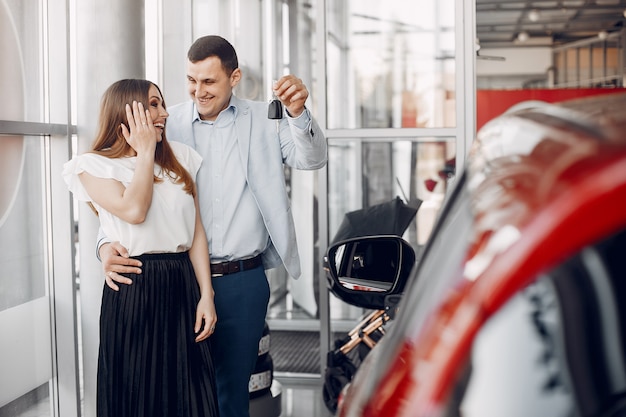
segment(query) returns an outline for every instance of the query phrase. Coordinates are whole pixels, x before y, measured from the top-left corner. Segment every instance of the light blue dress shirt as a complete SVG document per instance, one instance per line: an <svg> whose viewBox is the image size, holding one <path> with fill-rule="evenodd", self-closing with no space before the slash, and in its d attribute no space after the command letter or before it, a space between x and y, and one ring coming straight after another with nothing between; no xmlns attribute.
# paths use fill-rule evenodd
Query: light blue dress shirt
<svg viewBox="0 0 626 417"><path fill-rule="evenodd" d="M264 252L269 244L269 236L257 204L249 188L238 150L238 141L234 122L239 109L232 104L222 111L214 121L202 121L194 105L193 129L196 140L196 149L204 159L196 178L197 182L200 209L209 244L211 261L212 263L252 257ZM292 118L295 125L304 130L309 123L308 112L303 112L298 118Z"/></svg>

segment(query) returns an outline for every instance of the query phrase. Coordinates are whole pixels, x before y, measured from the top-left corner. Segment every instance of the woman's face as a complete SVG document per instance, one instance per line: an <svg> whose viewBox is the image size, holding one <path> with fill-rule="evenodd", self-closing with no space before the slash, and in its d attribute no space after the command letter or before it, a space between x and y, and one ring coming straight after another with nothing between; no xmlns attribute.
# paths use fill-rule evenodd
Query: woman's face
<svg viewBox="0 0 626 417"><path fill-rule="evenodd" d="M169 115L165 108L163 99L158 89L153 85L151 85L149 90L148 97L148 109L153 122L153 124L159 134L157 140L161 142L163 132L164 132L166 120Z"/></svg>

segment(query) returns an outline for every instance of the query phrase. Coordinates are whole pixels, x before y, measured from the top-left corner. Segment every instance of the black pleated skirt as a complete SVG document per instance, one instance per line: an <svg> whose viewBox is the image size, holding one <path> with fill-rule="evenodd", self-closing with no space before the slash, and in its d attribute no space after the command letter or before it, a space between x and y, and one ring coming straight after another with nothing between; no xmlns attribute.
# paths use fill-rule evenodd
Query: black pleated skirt
<svg viewBox="0 0 626 417"><path fill-rule="evenodd" d="M113 291L105 283L103 294L100 321L100 343L98 364L97 401L98 417L218 417L214 370L208 339L199 343L195 342L194 328L196 307L199 299L199 289L188 253L177 253L140 255L143 273L139 275L132 274L128 275L133 281L132 285L119 284L120 292Z"/></svg>

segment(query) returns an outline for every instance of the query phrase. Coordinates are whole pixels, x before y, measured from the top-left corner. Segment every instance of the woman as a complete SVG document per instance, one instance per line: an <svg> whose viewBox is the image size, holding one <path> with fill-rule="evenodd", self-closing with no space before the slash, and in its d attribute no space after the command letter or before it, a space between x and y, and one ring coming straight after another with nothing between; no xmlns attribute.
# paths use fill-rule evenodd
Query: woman
<svg viewBox="0 0 626 417"><path fill-rule="evenodd" d="M199 214L194 178L201 163L200 155L189 146L165 140L165 125L168 115L160 89L147 80L121 80L109 86L102 99L98 132L91 151L75 157L64 165L63 177L77 199L88 202L97 213L103 230L108 236L123 243L129 249L129 254L142 262L142 274L130 274L132 285L120 285L118 292L104 284L100 320L100 344L98 366L97 405L99 417L212 417L217 415L213 364L207 339L213 332L217 320L213 298L207 240Z"/></svg>

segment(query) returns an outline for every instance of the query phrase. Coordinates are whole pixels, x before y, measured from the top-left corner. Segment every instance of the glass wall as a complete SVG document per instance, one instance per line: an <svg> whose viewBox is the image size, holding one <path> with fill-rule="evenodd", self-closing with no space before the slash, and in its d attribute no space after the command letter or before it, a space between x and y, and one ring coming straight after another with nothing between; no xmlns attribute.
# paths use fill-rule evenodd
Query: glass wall
<svg viewBox="0 0 626 417"><path fill-rule="evenodd" d="M329 169L311 173L287 170L286 174L297 231L303 274L298 280L290 279L281 268L269 271L272 295L269 317L274 330L292 324L299 329L319 330L320 293L326 290L318 285L324 278L321 260L340 220L347 210L357 209L399 196L424 200L418 218L419 226L409 230L416 245L424 241L446 188L448 179L437 174L456 160L457 149L462 162L466 147L457 148L457 142L472 142L465 130L473 120L460 112L466 98L465 71L472 72L473 48L470 63L457 58L465 49L466 32L473 33L471 2L394 0L390 2L351 0L306 1L302 0L271 1L239 0L228 2L216 0L196 0L189 3L172 0L162 0L162 16L157 16L153 27L163 32L164 46L154 61L162 63L162 83L171 103L184 100L184 70L180 62L193 39L206 34L219 34L230 40L238 52L243 78L235 93L242 98L270 100L272 81L286 73L296 74L307 86L310 93L307 105L327 133L331 145ZM342 319L343 313L333 313L334 318ZM146 20L147 34L152 23ZM469 22L467 28L456 22ZM191 26L182 26L187 18Z"/></svg>
<svg viewBox="0 0 626 417"><path fill-rule="evenodd" d="M388 138L355 138L343 140L332 139L329 144L329 163L328 167L329 187L329 213L328 228L330 236L334 236L343 222L346 213L362 208L387 202L397 197L419 208L415 222L403 234L406 240L416 246L424 244L430 233L433 216L437 211L448 188L448 181L454 174L455 138L420 138L392 140Z"/></svg>
<svg viewBox="0 0 626 417"><path fill-rule="evenodd" d="M450 183L455 177L457 160L463 161L468 118L459 109L457 98L467 101L464 73L470 68L464 66L465 39L463 21L468 18L466 4L450 0L413 2L409 0L394 0L389 2L328 0L326 4L326 56L324 71L327 82L325 90L325 116L330 147L326 183L327 234L329 246L335 241L338 229L344 235L347 213L389 202L397 198L417 211L415 218L404 231L389 230L388 234L400 234L411 244L418 254L428 238ZM331 295L328 301L331 335L351 328L367 311L347 304ZM361 221L375 223L377 219L368 218Z"/></svg>
<svg viewBox="0 0 626 417"><path fill-rule="evenodd" d="M77 352L74 336L76 319L73 285L69 193L58 194L60 165L68 156L68 135L73 129L68 124L66 48L65 2L60 0L0 0L0 133L0 272L0 402L0 416L50 415L76 416L78 411ZM47 28L56 32L55 42L48 39ZM56 62L53 69L47 64L51 61Z"/></svg>
<svg viewBox="0 0 626 417"><path fill-rule="evenodd" d="M44 156L42 140L38 137L5 134L0 137L0 222L0 328L3 335L0 342L0 357L4 358L0 375L0 415L5 410L27 409L37 404L49 413L51 408L50 393L53 370L51 353L50 312L47 281L46 252L45 201ZM41 12L39 2L10 0L0 2L0 36L2 43L0 66L0 120L42 122L42 49L39 17Z"/></svg>
<svg viewBox="0 0 626 417"><path fill-rule="evenodd" d="M11 169L11 174L3 175L2 206L0 212L0 271L0 326L3 336L0 342L0 357L4 358L0 375L0 416L3 409L29 408L35 403L38 407L51 408L50 399L51 381L53 369L51 351L50 309L48 285L46 248L47 234L44 215L45 211L45 179L43 175L44 152L41 137L0 136L0 156L2 167ZM6 104L10 101L1 100Z"/></svg>
<svg viewBox="0 0 626 417"><path fill-rule="evenodd" d="M20 121L43 122L43 64L42 59L43 47L42 43L41 6L40 1L2 0L0 4L0 39L2 39L3 57L0 61L1 75L0 79L1 93L5 99L0 106L0 119Z"/></svg>
<svg viewBox="0 0 626 417"><path fill-rule="evenodd" d="M454 174L455 138L405 138L397 139L380 137L372 138L330 139L329 147L328 184L328 228L331 244L349 235L380 234L398 234L411 244L418 254L429 235L448 187L448 181ZM397 198L418 212L405 229L391 228L381 231L381 225L387 223L387 217L397 217L399 225L401 214L391 202ZM333 296L331 300L331 318L339 323L336 327L342 328L340 322L358 319L365 312L361 309L349 306ZM354 215L361 209L381 204L381 210L375 215Z"/></svg>
<svg viewBox="0 0 626 417"><path fill-rule="evenodd" d="M450 127L455 125L454 101L455 93L455 4L454 0L430 1L393 0L386 2L371 0L329 0L327 8L327 114L328 128L397 128L420 127Z"/></svg>

